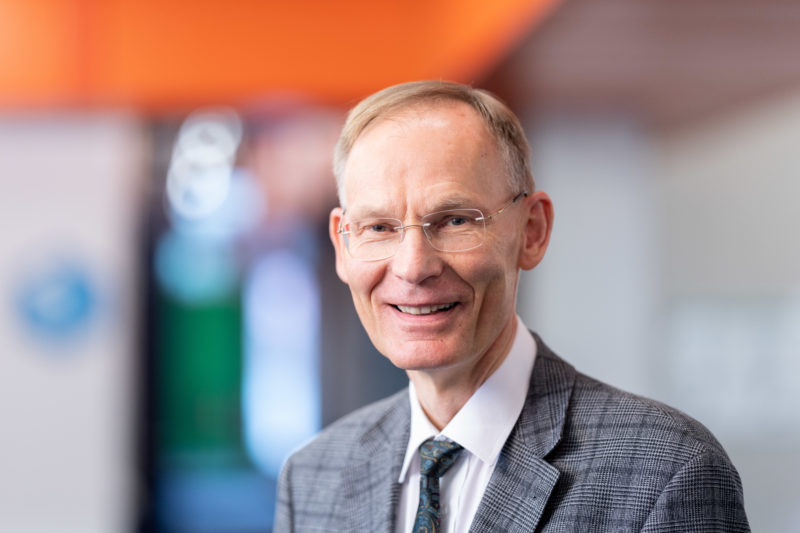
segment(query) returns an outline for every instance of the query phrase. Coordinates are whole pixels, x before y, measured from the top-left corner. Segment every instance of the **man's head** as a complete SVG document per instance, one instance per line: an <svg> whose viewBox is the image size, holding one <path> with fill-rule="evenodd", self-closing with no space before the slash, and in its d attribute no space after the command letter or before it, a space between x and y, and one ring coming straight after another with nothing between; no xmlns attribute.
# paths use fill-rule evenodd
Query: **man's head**
<svg viewBox="0 0 800 533"><path fill-rule="evenodd" d="M333 166L341 206L345 207L344 183L343 174L352 146L370 124L416 106L432 106L444 102L462 102L470 106L483 120L488 131L494 139L506 165L506 175L511 189L534 191L534 182L529 165L530 152L526 136L518 119L506 105L489 92L458 83L441 81L418 81L391 86L364 99L350 111L335 148Z"/></svg>
<svg viewBox="0 0 800 533"><path fill-rule="evenodd" d="M342 206L331 212L330 233L337 255L337 274L349 285L359 317L375 346L397 366L411 372L451 379L481 381L498 366L509 349L515 328L515 303L519 269L531 269L542 259L548 243L553 210L547 194L534 190L527 162L528 147L518 121L506 107L489 94L451 83L423 82L388 89L363 101L351 113L337 147L336 163Z"/></svg>

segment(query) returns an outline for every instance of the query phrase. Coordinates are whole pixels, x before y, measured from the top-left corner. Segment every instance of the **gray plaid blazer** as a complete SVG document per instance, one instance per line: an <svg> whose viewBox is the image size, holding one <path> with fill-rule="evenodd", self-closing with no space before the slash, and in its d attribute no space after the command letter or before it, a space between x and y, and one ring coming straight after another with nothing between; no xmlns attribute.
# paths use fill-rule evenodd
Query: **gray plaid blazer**
<svg viewBox="0 0 800 533"><path fill-rule="evenodd" d="M537 336L538 352L524 409L502 451L495 470L470 527L469 532L750 532L743 505L742 487L739 476L719 443L705 427L682 413L654 401L623 392L581 374L547 348ZM275 532L392 532L400 488L397 482L409 435L410 415L408 394L406 390L352 413L323 430L318 437L288 460L280 476Z"/></svg>

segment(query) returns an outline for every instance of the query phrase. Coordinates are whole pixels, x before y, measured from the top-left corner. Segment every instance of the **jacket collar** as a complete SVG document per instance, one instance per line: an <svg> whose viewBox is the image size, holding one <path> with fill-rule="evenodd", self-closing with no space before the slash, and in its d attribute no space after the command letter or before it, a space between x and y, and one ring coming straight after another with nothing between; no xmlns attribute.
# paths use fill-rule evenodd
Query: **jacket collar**
<svg viewBox="0 0 800 533"><path fill-rule="evenodd" d="M559 476L559 471L544 459L560 441L565 422L567 409L576 376L574 368L554 354L536 334L537 356L525 405L518 421L504 448L469 531L475 533L516 530L535 531Z"/></svg>
<svg viewBox="0 0 800 533"><path fill-rule="evenodd" d="M346 531L369 531L390 533L394 527L395 515L400 493L400 486L397 482L402 464L410 429L410 409L407 389L404 389L388 400L389 407L382 417L363 434L347 468L343 471L343 499L345 507Z"/></svg>

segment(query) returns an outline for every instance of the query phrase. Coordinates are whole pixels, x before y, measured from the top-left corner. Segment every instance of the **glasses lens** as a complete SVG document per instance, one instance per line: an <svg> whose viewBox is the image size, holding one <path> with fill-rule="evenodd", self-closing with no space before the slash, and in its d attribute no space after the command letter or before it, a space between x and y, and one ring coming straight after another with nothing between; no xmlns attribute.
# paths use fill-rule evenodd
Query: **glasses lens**
<svg viewBox="0 0 800 533"><path fill-rule="evenodd" d="M345 226L345 241L348 251L352 257L363 260L375 260L384 259L393 255L399 243L402 232L402 224L399 220L393 219L378 218L358 221Z"/></svg>
<svg viewBox="0 0 800 533"><path fill-rule="evenodd" d="M485 232L485 219L481 211L476 209L460 209L456 210L449 210L432 213L423 217L422 221L425 232L432 246L437 250L453 252L470 250L481 245L483 241Z"/></svg>

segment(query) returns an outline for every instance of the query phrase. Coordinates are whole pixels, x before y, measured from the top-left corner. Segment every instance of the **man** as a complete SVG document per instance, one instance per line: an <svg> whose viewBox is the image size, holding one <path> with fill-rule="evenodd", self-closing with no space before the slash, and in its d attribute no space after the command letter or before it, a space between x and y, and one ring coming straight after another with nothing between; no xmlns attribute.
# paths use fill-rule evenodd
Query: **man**
<svg viewBox="0 0 800 533"><path fill-rule="evenodd" d="M669 407L614 389L577 372L524 327L514 310L520 269L532 269L543 259L554 217L551 199L535 188L528 164L528 145L518 120L503 104L486 92L447 82L418 82L391 87L364 100L351 111L337 146L334 164L341 204L330 215L330 233L336 253L336 273L350 288L358 315L376 349L409 374L409 389L360 410L331 425L286 463L280 481L275 532L336 531L402 532L663 531L748 531L739 477L719 443L703 426Z"/></svg>

